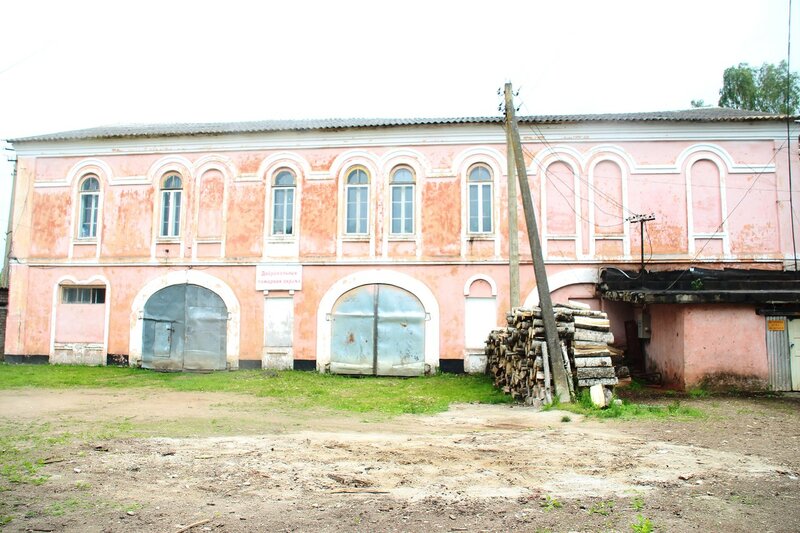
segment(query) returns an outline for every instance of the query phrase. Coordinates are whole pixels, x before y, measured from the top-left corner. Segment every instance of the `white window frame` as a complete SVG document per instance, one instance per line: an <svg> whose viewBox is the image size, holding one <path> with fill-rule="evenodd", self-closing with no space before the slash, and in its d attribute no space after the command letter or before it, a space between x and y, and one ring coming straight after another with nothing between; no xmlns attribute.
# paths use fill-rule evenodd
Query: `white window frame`
<svg viewBox="0 0 800 533"><path fill-rule="evenodd" d="M295 234L296 200L297 177L294 171L287 168L281 168L275 174L273 178L272 191L271 213L270 236L281 238L293 238ZM277 196L280 191L285 194L290 193L291 198L288 202L284 196L282 207L282 216L280 220L283 227L283 231L277 231L276 225L278 221L276 210L278 207ZM292 178L292 184L288 185L278 184L278 179L287 172ZM287 206L292 210L290 214L287 218ZM286 226L288 222L291 231L286 231Z"/></svg>
<svg viewBox="0 0 800 533"><path fill-rule="evenodd" d="M104 305L106 302L106 287L67 286L61 285L61 303L70 305L73 304L81 304Z"/></svg>
<svg viewBox="0 0 800 533"><path fill-rule="evenodd" d="M181 215L182 205L183 179L178 173L168 173L161 181L161 199L159 223L159 237L163 239L168 239L179 238L181 235ZM180 187L167 187L167 183L174 178L177 179Z"/></svg>
<svg viewBox="0 0 800 533"><path fill-rule="evenodd" d="M473 235L493 235L495 226L494 215L493 175L491 168L487 165L479 163L471 166L468 170L467 175L467 233ZM473 208L471 199L473 190L477 191L477 216L478 228L474 230L472 226L473 212ZM482 169L486 171L488 175L488 179L473 180L472 176L478 169ZM486 216L485 207L485 196L489 194L489 204L488 208L489 224L488 230L484 224Z"/></svg>
<svg viewBox="0 0 800 533"><path fill-rule="evenodd" d="M390 212L389 221L390 235L397 237L404 237L413 236L416 231L416 186L415 172L410 167L404 166L400 166L393 170L391 179L389 203L390 203ZM403 171L408 172L412 181L396 181L397 174ZM396 209L395 194L396 189L402 195L398 208L400 212L396 218ZM400 227L400 231L394 232L394 226L395 220L399 220ZM411 228L407 230L406 227L410 224ZM410 210L408 206L410 200Z"/></svg>
<svg viewBox="0 0 800 533"><path fill-rule="evenodd" d="M366 168L360 166L356 166L348 170L345 178L344 197L345 208L344 211L344 223L343 232L345 236L356 237L364 237L370 234L369 222L370 220L370 175ZM349 228L349 222L351 218L351 204L349 201L351 191L357 193L356 210L354 214L355 230L350 232ZM350 179L353 174L358 172L363 173L366 179L366 183L359 183L351 184ZM359 226L363 220L363 232Z"/></svg>
<svg viewBox="0 0 800 533"><path fill-rule="evenodd" d="M82 179L79 189L78 240L97 240L97 229L100 198L100 181L98 177L94 175L87 175ZM90 181L94 181L97 188L89 189L84 189ZM89 210L89 214L87 218L87 203L90 203ZM88 231L84 235L84 228L88 226Z"/></svg>

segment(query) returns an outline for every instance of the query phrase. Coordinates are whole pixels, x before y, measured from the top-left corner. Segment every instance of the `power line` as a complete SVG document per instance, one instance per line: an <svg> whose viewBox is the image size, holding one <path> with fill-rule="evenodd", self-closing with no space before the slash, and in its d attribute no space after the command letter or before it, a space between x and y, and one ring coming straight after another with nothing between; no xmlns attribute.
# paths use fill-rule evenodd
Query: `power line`
<svg viewBox="0 0 800 533"><path fill-rule="evenodd" d="M790 113L789 105L792 83L790 63L791 51L791 25L792 1L788 0L788 24L787 47L787 82L785 102L786 110L786 132L787 152L788 174L788 181L790 192L792 188L792 163L791 156ZM795 229L795 221L793 203L793 194L790 193L789 198L791 217L790 215L794 268L796 273L798 270L797 253Z"/></svg>
<svg viewBox="0 0 800 533"><path fill-rule="evenodd" d="M616 199L606 194L602 191L598 189L585 178L578 173L578 179L584 181L588 188L600 196L606 198L609 202L625 211L626 209L631 214L635 214L622 204L616 201ZM555 153L555 149L549 142L542 131L538 127L536 124L531 124L527 126L531 131L533 133L539 136L542 140L547 148L548 148ZM535 161L537 161L537 165L541 167L541 164L534 158ZM614 179L616 177L609 177L607 178ZM524 103L520 105L527 107ZM537 131L533 131L535 127ZM546 168L544 173L547 173Z"/></svg>
<svg viewBox="0 0 800 533"><path fill-rule="evenodd" d="M695 255L691 261L693 263L697 260L707 246L721 231L725 224L748 195L750 191L749 189L742 196L735 206L730 210L717 227L710 237L705 238L705 243ZM665 290L670 290L683 276L690 269L685 269ZM769 162L770 164L776 159L779 152L788 144L785 141L775 152ZM756 176L756 178L751 185L751 189L765 173L763 171ZM688 238L693 238L690 234Z"/></svg>
<svg viewBox="0 0 800 533"><path fill-rule="evenodd" d="M612 197L599 189L579 173L574 174L580 182L584 183L590 191L594 192L598 196L605 199L613 206L619 207L622 211L628 211L633 214L629 209ZM531 158L543 172L548 177L553 178L552 174L549 170L549 164L546 169L539 160L523 147ZM543 139L545 145L552 151L556 150L549 144L540 130L538 135ZM598 176L616 180L616 176ZM615 215L605 211L600 208L600 210L609 215ZM576 194L581 200L584 200L577 191ZM568 187L572 190L571 186L564 184ZM596 202L592 202L597 207ZM555 178L560 180L560 177ZM590 200L586 199L587 203Z"/></svg>
<svg viewBox="0 0 800 533"><path fill-rule="evenodd" d="M561 177L556 174L549 172L549 170L542 168L540 164L536 163L546 176L550 178L555 190L562 196L567 203L568 207L573 211L578 218L588 223L594 223L586 218L581 215L581 214L559 188L556 181L563 185L578 198L580 202L585 201L589 203L588 199L583 198L580 193L575 191L571 186L563 181ZM604 210L594 202L591 202L595 208L607 215L612 216L617 216L617 213L610 213ZM618 223L604 225L595 223L596 227L616 227L624 224L624 220ZM533 158L531 153L523 146L522 148L524 153Z"/></svg>
<svg viewBox="0 0 800 533"><path fill-rule="evenodd" d="M695 255L691 262L696 261L710 242L719 234L726 223L748 195L754 190L760 190L770 192L787 192L774 188L754 189L757 183L766 172L765 167L771 165L775 160L778 154L785 146L790 147L789 123L787 119L787 139L774 153L770 160L758 171L754 180L748 187L731 187L725 186L724 191L733 190L745 190L745 192L733 208L729 210L723 219L717 227L711 237L706 238L706 242ZM611 203L615 204L622 209L631 213L633 215L625 220L630 221L635 218L644 216L646 215L638 215L625 206L596 188L579 174L574 174L580 181L584 181L588 187L598 193L599 196L604 197ZM797 246L794 236L794 212L792 198L791 169L791 150L787 148L789 163L789 180L790 210L792 214L792 223L793 247ZM548 141L543 132L536 125L530 125L529 128L551 151L555 151ZM547 169L543 168L541 163L530 151L523 147L524 150L544 173L546 177L553 177L553 175ZM567 202L567 204L580 219L588 222L570 203L553 181L555 191L558 191ZM555 178L575 194L579 200L584 201L580 194L576 192L558 176L556 174ZM642 223L643 233L647 233L650 250L650 257L648 260L652 259L653 250L649 234ZM686 270L666 289L668 290L689 270ZM612 215L604 211L594 202L585 201L607 214ZM797 259L796 248L794 248L795 269L797 269ZM708 185L704 187L721 188L718 186ZM685 183L676 185L685 187ZM691 188L695 188L694 183ZM524 102L521 106L525 106ZM703 187L699 185L696 187Z"/></svg>
<svg viewBox="0 0 800 533"><path fill-rule="evenodd" d="M627 222L636 221L640 222L640 240L641 266L640 277L645 270L644 249L645 222L655 219L654 215L643 215L634 213L622 203L599 189L587 179L573 173L579 180L584 182L591 192L595 192L600 197L605 199L613 206L617 206L623 211L628 211L632 215L624 220ZM559 189L555 182L551 180L556 191L564 197L568 206L570 206L577 217L589 223L595 227L614 227L623 225L623 222L612 225L601 225L593 221L586 220L570 203ZM543 171L546 177L554 177L547 168L543 168L541 163L529 151L528 154L531 158ZM553 153L555 149L550 145L545 136L537 127L538 136ZM610 216L617 216L617 214L609 213L603 209L594 200L586 202L592 204L594 208ZM559 176L555 175L556 179L563 184L570 190L572 190L570 186L564 183ZM652 244L648 233L648 242L650 245L650 257L648 261L652 258ZM583 199L579 193L573 190L574 193L582 203ZM536 134L537 132L531 127L531 132Z"/></svg>

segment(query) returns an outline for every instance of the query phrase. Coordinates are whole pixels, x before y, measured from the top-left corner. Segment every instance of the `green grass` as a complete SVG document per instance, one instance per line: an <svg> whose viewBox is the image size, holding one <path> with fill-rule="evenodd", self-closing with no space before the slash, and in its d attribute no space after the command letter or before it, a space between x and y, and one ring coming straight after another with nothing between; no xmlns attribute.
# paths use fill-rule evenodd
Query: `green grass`
<svg viewBox="0 0 800 533"><path fill-rule="evenodd" d="M706 418L706 414L699 409L682 405L678 400L673 401L666 405L657 405L633 403L627 400L622 400L621 404L613 403L605 409L598 408L592 404L588 390L584 390L574 403L564 404L556 402L544 408L544 410L555 409L564 410L589 417L604 419L676 419L685 420Z"/></svg>
<svg viewBox="0 0 800 533"><path fill-rule="evenodd" d="M708 390L701 386L691 388L687 391L687 395L691 398L705 398L710 396L712 394Z"/></svg>
<svg viewBox="0 0 800 533"><path fill-rule="evenodd" d="M45 508L44 513L46 515L55 517L64 515L73 512L86 505L77 498L68 498L62 501L57 501L52 503Z"/></svg>
<svg viewBox="0 0 800 533"><path fill-rule="evenodd" d="M607 516L613 513L615 503L612 499L607 501L603 501L593 504L589 510L589 514L598 514L603 516Z"/></svg>
<svg viewBox="0 0 800 533"><path fill-rule="evenodd" d="M636 511L641 511L644 507L645 503L643 497L639 496L637 496L632 499L631 504L631 508Z"/></svg>
<svg viewBox="0 0 800 533"><path fill-rule="evenodd" d="M207 392L230 392L277 399L288 407L317 407L364 413L375 412L392 415L408 413L432 413L445 411L451 403L510 403L512 399L493 388L490 378L483 376L442 374L415 378L355 377L295 371L267 372L255 370L207 373L164 373L133 368L45 365L16 365L0 364L0 389L8 389L29 387L58 389L69 388L109 388L113 389L154 388L176 391Z"/></svg>
<svg viewBox="0 0 800 533"><path fill-rule="evenodd" d="M640 514L638 514L635 522L631 525L631 529L636 533L651 533L655 530L651 520L647 518Z"/></svg>
<svg viewBox="0 0 800 533"><path fill-rule="evenodd" d="M547 512L557 509L562 508L563 504L555 498L547 494L540 503L540 507L541 507Z"/></svg>
<svg viewBox="0 0 800 533"><path fill-rule="evenodd" d="M52 434L50 425L37 423L25 424L3 422L0 426L0 480L9 484L27 484L40 485L47 480L48 476L39 472L49 458L49 453L59 445L64 443L71 437L67 434Z"/></svg>

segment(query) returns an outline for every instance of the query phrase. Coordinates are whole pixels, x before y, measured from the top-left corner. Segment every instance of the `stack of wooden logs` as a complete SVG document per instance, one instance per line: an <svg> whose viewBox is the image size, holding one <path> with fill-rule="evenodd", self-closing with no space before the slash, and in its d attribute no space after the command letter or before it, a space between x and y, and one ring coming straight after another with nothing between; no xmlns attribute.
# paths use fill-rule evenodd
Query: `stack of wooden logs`
<svg viewBox="0 0 800 533"><path fill-rule="evenodd" d="M520 401L535 405L552 402L551 358L548 356L541 311L537 306L531 309L519 307L507 314L507 327L494 330L490 333L486 342L487 370L493 377L496 386ZM554 304L554 313L566 372L570 379L570 392L574 394L584 388L600 385L607 388L617 384L609 346L613 339L606 313L592 310L587 306L570 302L570 304Z"/></svg>

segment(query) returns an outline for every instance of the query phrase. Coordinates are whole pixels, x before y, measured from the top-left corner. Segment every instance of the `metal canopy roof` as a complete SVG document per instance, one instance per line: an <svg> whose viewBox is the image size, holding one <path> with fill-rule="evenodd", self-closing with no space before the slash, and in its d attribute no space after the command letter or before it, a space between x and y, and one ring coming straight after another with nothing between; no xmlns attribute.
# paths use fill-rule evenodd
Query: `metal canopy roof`
<svg viewBox="0 0 800 533"><path fill-rule="evenodd" d="M650 271L641 272L625 271L612 267L601 268L598 291L602 299L640 304L674 303L683 304L712 303L741 303L767 305L800 305L800 272L775 270L708 269L693 267L684 270Z"/></svg>

